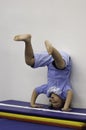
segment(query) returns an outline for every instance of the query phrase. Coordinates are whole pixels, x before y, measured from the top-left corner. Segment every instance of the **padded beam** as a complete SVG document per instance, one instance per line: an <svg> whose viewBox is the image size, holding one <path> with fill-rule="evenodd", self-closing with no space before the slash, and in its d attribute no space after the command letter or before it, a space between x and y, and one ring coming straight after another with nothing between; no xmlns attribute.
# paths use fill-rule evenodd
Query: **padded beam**
<svg viewBox="0 0 86 130"><path fill-rule="evenodd" d="M50 117L48 118L60 119L71 120L75 121L86 122L86 109L77 109L73 108L70 112L65 112L57 110L53 110L45 108L44 109L42 108L33 108L29 106L30 105L24 102L11 100L12 101L8 101L2 102L0 104L0 111L3 112L8 112L12 113L21 114L35 116L48 117L46 118Z"/></svg>

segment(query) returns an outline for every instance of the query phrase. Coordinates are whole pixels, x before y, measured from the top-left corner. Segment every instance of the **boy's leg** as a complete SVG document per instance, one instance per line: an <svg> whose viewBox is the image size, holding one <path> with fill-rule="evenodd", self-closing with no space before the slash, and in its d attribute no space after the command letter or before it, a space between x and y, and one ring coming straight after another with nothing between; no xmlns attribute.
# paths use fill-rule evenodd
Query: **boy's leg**
<svg viewBox="0 0 86 130"><path fill-rule="evenodd" d="M25 43L25 60L26 64L31 65L29 66L33 66L34 62L34 55L31 43L31 35L29 34L24 34L20 35L16 35L14 38L15 41L24 41Z"/></svg>
<svg viewBox="0 0 86 130"><path fill-rule="evenodd" d="M49 52L50 56L51 54L53 58L54 58L56 66L58 67L56 68L63 69L65 67L65 63L61 55L58 50L53 47L51 43L47 40L46 39L45 44L48 54Z"/></svg>

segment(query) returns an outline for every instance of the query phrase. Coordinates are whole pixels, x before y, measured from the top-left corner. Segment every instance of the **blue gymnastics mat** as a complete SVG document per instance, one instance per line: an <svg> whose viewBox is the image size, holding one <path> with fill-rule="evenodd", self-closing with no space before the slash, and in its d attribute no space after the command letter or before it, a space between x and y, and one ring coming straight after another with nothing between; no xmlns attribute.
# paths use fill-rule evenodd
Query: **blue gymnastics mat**
<svg viewBox="0 0 86 130"><path fill-rule="evenodd" d="M22 101L11 100L7 100L5 101L1 101L0 104L0 111L3 112L7 112L19 114L29 115L33 116L31 115L36 116L47 117L57 119L62 119L76 121L86 122L86 109L74 108L70 109L72 110L68 112L64 112L59 110L53 110L49 109L47 105L44 105L44 108L34 108L30 107L30 103Z"/></svg>

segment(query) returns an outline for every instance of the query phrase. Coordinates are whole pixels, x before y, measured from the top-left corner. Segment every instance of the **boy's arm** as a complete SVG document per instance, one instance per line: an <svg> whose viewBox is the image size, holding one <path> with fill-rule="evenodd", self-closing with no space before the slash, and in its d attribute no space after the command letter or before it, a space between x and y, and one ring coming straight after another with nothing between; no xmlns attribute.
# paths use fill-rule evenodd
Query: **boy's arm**
<svg viewBox="0 0 86 130"><path fill-rule="evenodd" d="M67 111L71 108L69 108L72 100L73 94L72 90L68 90L66 100L63 108L62 109L63 111Z"/></svg>
<svg viewBox="0 0 86 130"><path fill-rule="evenodd" d="M37 92L35 90L34 88L34 90L31 97L31 102L30 103L31 107L41 107L41 105L38 105L35 103L38 96Z"/></svg>

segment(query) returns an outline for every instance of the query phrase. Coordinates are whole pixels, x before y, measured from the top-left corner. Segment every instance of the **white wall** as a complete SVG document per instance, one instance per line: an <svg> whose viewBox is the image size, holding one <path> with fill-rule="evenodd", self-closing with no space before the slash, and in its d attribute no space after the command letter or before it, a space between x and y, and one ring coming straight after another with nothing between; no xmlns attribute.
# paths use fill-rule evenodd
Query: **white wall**
<svg viewBox="0 0 86 130"><path fill-rule="evenodd" d="M24 43L22 42L17 42L13 41L13 37L17 34L27 33L31 33L32 35L32 43L34 50L34 51L38 51L45 50L44 44L43 44L45 39L47 39L51 41L56 48L62 50L66 51L71 55L73 63L73 68L71 80L74 91L73 107L82 107L86 108L86 71L85 73L86 67L86 61L85 57L86 53L86 0L21 0L6 0L0 0L0 100L15 99L17 100L30 101L31 94L34 88L37 86L47 82L46 69L46 68L47 67L34 70L25 64L24 57ZM43 95L38 98L39 103L40 102L48 103L47 97Z"/></svg>

